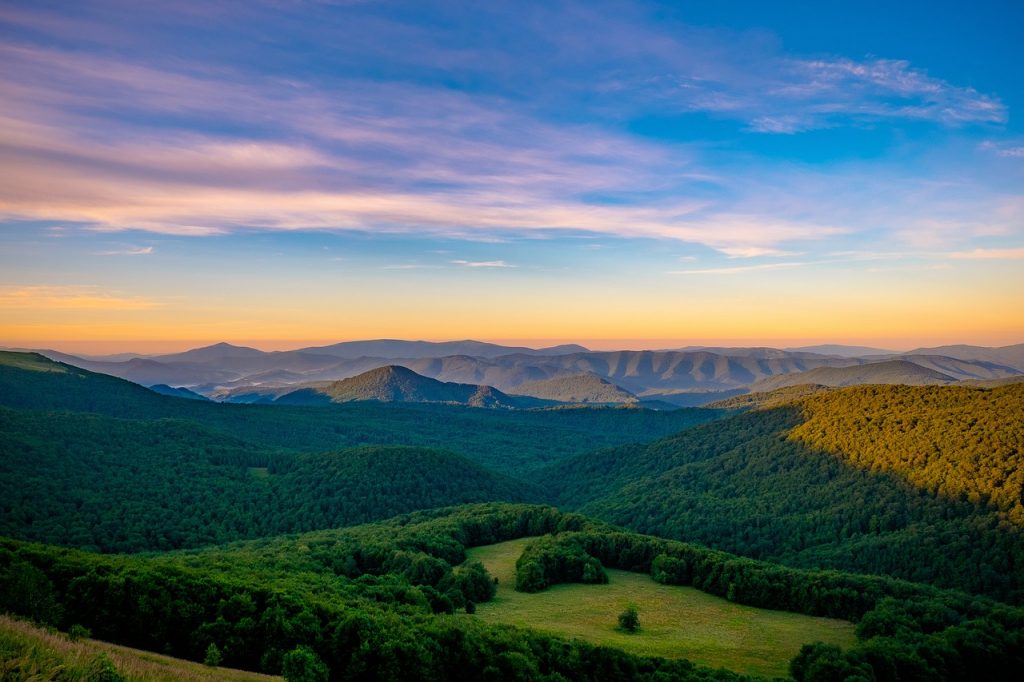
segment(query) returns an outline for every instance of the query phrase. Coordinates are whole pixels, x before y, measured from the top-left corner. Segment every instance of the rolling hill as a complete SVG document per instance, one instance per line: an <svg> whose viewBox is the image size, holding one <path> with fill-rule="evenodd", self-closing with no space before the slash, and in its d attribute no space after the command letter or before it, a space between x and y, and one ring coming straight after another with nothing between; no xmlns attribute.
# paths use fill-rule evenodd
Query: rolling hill
<svg viewBox="0 0 1024 682"><path fill-rule="evenodd" d="M184 420L128 420L89 414L23 411L0 408L0 461L4 461L0 484L0 534L57 544L110 551L164 550L371 521L418 509L489 500L534 501L540 498L533 486L493 472L459 454L441 449L403 446L366 446L303 454L259 446Z"/></svg>
<svg viewBox="0 0 1024 682"><path fill-rule="evenodd" d="M159 394L183 398L204 401L209 401L207 397L183 387L176 388L163 384L156 384L148 387L149 389Z"/></svg>
<svg viewBox="0 0 1024 682"><path fill-rule="evenodd" d="M524 383L515 388L514 394L567 403L626 404L639 403L639 398L626 390L594 374L580 374Z"/></svg>
<svg viewBox="0 0 1024 682"><path fill-rule="evenodd" d="M0 353L0 534L111 551L167 549L363 521L415 509L475 500L535 500L541 494L528 480L530 471L567 456L656 435L666 435L719 416L713 410L682 410L666 413L608 408L569 410L486 410L446 404L355 402L314 407L230 405L165 396L124 380L57 363L36 354Z"/></svg>
<svg viewBox="0 0 1024 682"><path fill-rule="evenodd" d="M493 408L509 408L540 405L540 401L532 401L513 398L489 386L443 382L420 375L409 369L395 364L367 371L357 376L328 384L306 387L282 395L273 402L288 405L307 405L361 401L430 403L440 403Z"/></svg>
<svg viewBox="0 0 1024 682"><path fill-rule="evenodd" d="M1024 372L1024 343L1000 347L986 347L966 345L952 345L929 348L921 348L911 351L906 355L935 355L954 358L967 361L977 361L988 362L1012 367L1019 371Z"/></svg>
<svg viewBox="0 0 1024 682"><path fill-rule="evenodd" d="M8 680L59 680L69 682L99 682L105 680L116 680L120 682L283 682L281 677L221 667L206 666L198 662L180 659L91 639L73 638L53 630L52 626L44 628L27 621L0 614L0 668Z"/></svg>
<svg viewBox="0 0 1024 682"><path fill-rule="evenodd" d="M838 387L866 384L888 384L921 385L947 384L955 382L955 378L932 369L928 369L908 360L890 360L880 362L843 368L821 367L803 372L776 376L758 381L750 387L752 392L768 392L776 389L804 384Z"/></svg>
<svg viewBox="0 0 1024 682"><path fill-rule="evenodd" d="M1024 565L1024 463L1019 445L1024 439L1024 384L986 390L947 386L862 386L791 396L777 403L645 445L627 446L589 453L553 465L543 474L559 504L647 533L705 543L710 546L799 566L827 567L890 575L1024 601L1024 576L1013 567Z"/></svg>

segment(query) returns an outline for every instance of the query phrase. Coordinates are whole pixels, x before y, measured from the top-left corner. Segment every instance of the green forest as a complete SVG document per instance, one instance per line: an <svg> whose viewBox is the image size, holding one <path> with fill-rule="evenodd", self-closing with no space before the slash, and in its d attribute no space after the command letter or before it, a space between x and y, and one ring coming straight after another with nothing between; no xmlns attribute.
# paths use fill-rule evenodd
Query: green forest
<svg viewBox="0 0 1024 682"><path fill-rule="evenodd" d="M704 669L685 661L646 658L508 627L486 626L454 613L493 596L493 581L479 564L463 564L467 548L536 534L543 537L528 547L517 567L517 588L535 590L569 580L598 580L605 566L650 573L659 583L691 585L738 603L857 620L858 645L846 652L808 643L790 667L796 679L968 679L982 663L995 679L1009 679L1024 661L1024 611L981 597L887 578L786 568L684 543L619 531L601 522L546 507L493 504L406 515L384 523L182 553L139 556L111 556L10 541L0 545L1 608L66 630L76 625L89 628L97 638L201 661L212 644L229 666L278 673L289 653L306 646L336 679L520 679L524 680L737 679L732 673Z"/></svg>
<svg viewBox="0 0 1024 682"><path fill-rule="evenodd" d="M644 532L702 543L739 554L804 567L833 568L888 575L962 589L1018 603L1024 598L1024 530L1014 519L1020 498L1022 424L1024 385L987 390L944 387L871 386L823 392L782 404L745 412L649 444L631 445L578 456L550 466L545 477L556 503ZM941 434L952 425L950 439Z"/></svg>
<svg viewBox="0 0 1024 682"><path fill-rule="evenodd" d="M644 573L663 585L688 585L739 604L855 622L859 641L850 650L809 642L789 667L796 680L968 679L983 665L993 679L1012 679L1024 663L1024 536L1020 451L1024 384L992 388L869 386L814 391L788 389L770 396L730 401L717 408L659 412L637 408L489 410L457 406L361 402L310 407L221 404L164 396L127 382L26 354L2 353L0 357L0 537L0 610L62 631L85 627L98 639L200 662L213 652L225 667L278 674L300 660L332 679L731 680L741 676L676 659L651 658L473 618L474 605L493 599L495 584L481 564L465 563L467 548L534 536L517 563L515 588L536 594L567 581L602 585L608 568Z"/></svg>

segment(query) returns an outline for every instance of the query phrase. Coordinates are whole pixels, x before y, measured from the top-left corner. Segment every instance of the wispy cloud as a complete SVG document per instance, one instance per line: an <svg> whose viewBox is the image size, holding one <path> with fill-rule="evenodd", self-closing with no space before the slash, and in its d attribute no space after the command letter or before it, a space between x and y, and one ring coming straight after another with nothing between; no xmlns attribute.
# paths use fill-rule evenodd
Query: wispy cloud
<svg viewBox="0 0 1024 682"><path fill-rule="evenodd" d="M1017 260L1024 259L1024 247L1018 248L979 248L969 251L955 252L948 255L952 258L959 259L976 259L980 260L1001 259Z"/></svg>
<svg viewBox="0 0 1024 682"><path fill-rule="evenodd" d="M769 257L783 257L801 255L797 252L769 248L752 246L748 247L727 247L717 249L722 253L726 254L730 258L746 258Z"/></svg>
<svg viewBox="0 0 1024 682"><path fill-rule="evenodd" d="M127 297L92 286L38 286L27 286L0 287L0 309L13 310L104 310L125 311L150 309L158 304L154 301L139 297Z"/></svg>
<svg viewBox="0 0 1024 682"><path fill-rule="evenodd" d="M1018 141L1007 143L988 140L979 144L979 149L990 152L999 157L1008 158L1024 158L1024 144Z"/></svg>
<svg viewBox="0 0 1024 682"><path fill-rule="evenodd" d="M406 264L391 264L382 266L381 269L388 270L410 270L433 269L441 269L442 266L436 265L422 264L408 263Z"/></svg>
<svg viewBox="0 0 1024 682"><path fill-rule="evenodd" d="M485 241L555 231L676 240L709 246L735 258L796 256L812 241L830 241L863 230L922 236L928 227L886 227L865 208L831 198L820 186L846 184L846 178L808 178L805 171L751 165L746 173L720 173L706 145L662 144L627 132L621 123L637 112L707 113L764 133L787 133L883 119L922 120L953 127L1006 121L1006 108L997 97L939 79L905 61L832 57L809 59L784 53L777 44L641 20L622 6L606 13L579 3L569 9L497 10L508 22L488 22L512 42L504 48L454 49L428 28L353 15L347 41L330 42L344 55L372 55L398 74L414 67L427 73L427 79L363 79L344 71L268 77L210 47L209 59L152 59L136 37L96 20L82 20L85 40L117 49L55 49L76 37L73 20L20 9L16 22L64 40L0 44L0 94L6 104L0 116L0 219L58 221L102 232L137 230L184 236L221 235L243 230L349 230L442 236ZM563 45L543 80L513 56L538 42ZM495 85L481 89L437 87L431 68ZM228 22L244 34L251 27L189 4L189 16ZM327 21L302 39L327 41L337 29ZM568 101L586 122L569 122L557 114ZM416 47L400 53L380 48L396 41ZM597 205L586 198L595 195L627 198ZM867 197L884 183L859 180ZM359 32L359 21L369 21L374 31ZM964 202L965 215L984 202ZM924 196L911 209L933 204Z"/></svg>
<svg viewBox="0 0 1024 682"><path fill-rule="evenodd" d="M96 252L96 255L105 256L128 256L149 255L154 252L154 246L147 246L143 247L127 247L119 249Z"/></svg>
<svg viewBox="0 0 1024 682"><path fill-rule="evenodd" d="M766 93L769 98L784 102L804 102L810 105L792 124L811 128L835 123L840 117L863 119L899 118L927 120L954 126L970 123L1001 123L1007 119L1007 107L997 98L929 76L905 60L875 59L861 61L841 59L787 60L782 63L778 85Z"/></svg>
<svg viewBox="0 0 1024 682"><path fill-rule="evenodd" d="M785 262L783 263L768 263L755 265L681 270L670 271L668 274L677 275L731 275L757 271L778 270L797 268L813 264L806 262Z"/></svg>
<svg viewBox="0 0 1024 682"><path fill-rule="evenodd" d="M454 260L450 262L463 267L476 268L513 268L517 266L506 263L504 260L480 261Z"/></svg>

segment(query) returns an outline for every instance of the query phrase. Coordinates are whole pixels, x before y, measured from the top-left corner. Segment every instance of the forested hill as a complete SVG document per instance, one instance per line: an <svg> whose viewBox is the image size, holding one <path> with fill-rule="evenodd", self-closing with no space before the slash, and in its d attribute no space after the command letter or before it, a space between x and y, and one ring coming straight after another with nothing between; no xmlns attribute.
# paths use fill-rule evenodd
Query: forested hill
<svg viewBox="0 0 1024 682"><path fill-rule="evenodd" d="M589 450L671 433L719 416L713 410L682 410L664 413L645 410L581 409L546 411L498 411L457 406L360 403L322 407L285 407L218 404L160 395L126 381L51 362L37 355L0 354L0 534L72 546L122 552L176 548L358 523L418 509L475 501L532 501L541 499L538 487L523 479L540 466Z"/></svg>
<svg viewBox="0 0 1024 682"><path fill-rule="evenodd" d="M553 466L545 474L559 503L638 530L698 542L730 551L805 566L832 567L904 577L1020 601L1024 598L1024 531L1020 523L1024 386L1016 385L989 390L954 387L867 386L826 391L735 416L649 444L614 448L569 459Z"/></svg>
<svg viewBox="0 0 1024 682"><path fill-rule="evenodd" d="M869 386L806 393L798 388L755 401L767 407L748 411L684 410L662 413L639 409L485 410L459 406L356 403L318 407L227 405L158 395L139 386L25 354L3 354L0 361L0 422L2 531L18 537L121 551L179 547L364 521L427 506L486 500L546 500L639 530L801 566L837 568L890 575L1024 601L1021 454L1024 384L995 388Z"/></svg>
<svg viewBox="0 0 1024 682"><path fill-rule="evenodd" d="M423 376L402 366L389 365L364 372L357 376L319 386L302 388L286 393L273 402L283 404L318 404L363 401L437 403L458 404L478 407L501 408L513 408L527 405L526 401L509 396L489 386L443 382ZM537 405L541 401L530 401Z"/></svg>
<svg viewBox="0 0 1024 682"><path fill-rule="evenodd" d="M791 440L834 454L861 469L894 472L917 488L944 499L965 501L1003 513L1013 524L1024 527L1024 398L1024 384L1013 384L988 390L957 387L866 386L816 395L801 400L802 423L789 433Z"/></svg>
<svg viewBox="0 0 1024 682"><path fill-rule="evenodd" d="M517 474L588 450L665 436L721 416L721 411L693 408L663 412L606 408L530 411L487 410L463 406L398 403L357 402L316 407L222 404L160 395L128 381L54 362L33 353L0 353L0 405L15 409L86 412L121 418L148 420L169 418L195 422L220 433L258 445L257 449L275 448L301 452L314 452L365 444L396 444L435 447L453 451L499 472Z"/></svg>
<svg viewBox="0 0 1024 682"><path fill-rule="evenodd" d="M125 420L90 414L16 411L0 407L0 534L109 552L172 549L360 523L420 509L479 501L536 501L541 497L533 486L490 471L451 451L403 446L363 446L320 453L296 454L257 446L183 420Z"/></svg>

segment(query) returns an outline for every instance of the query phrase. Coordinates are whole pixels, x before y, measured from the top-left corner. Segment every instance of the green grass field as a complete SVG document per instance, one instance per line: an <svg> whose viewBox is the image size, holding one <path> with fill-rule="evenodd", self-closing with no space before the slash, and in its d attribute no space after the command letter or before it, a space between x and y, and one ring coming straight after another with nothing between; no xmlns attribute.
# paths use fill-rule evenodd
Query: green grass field
<svg viewBox="0 0 1024 682"><path fill-rule="evenodd" d="M535 595L515 592L515 562L531 539L526 538L468 550L469 560L479 560L500 583L494 601L478 605L475 616L487 622L513 624L644 655L686 659L712 667L721 667L741 673L769 677L788 676L788 663L803 644L819 640L846 648L855 644L854 626L850 622L738 605L689 587L660 585L645 574L608 569L608 585L557 585ZM637 606L642 629L630 635L617 629L617 616L631 603Z"/></svg>
<svg viewBox="0 0 1024 682"><path fill-rule="evenodd" d="M0 615L0 680L30 680L34 682L89 682L98 678L106 679L98 670L99 659L102 655L127 682L280 682L283 678L224 668L213 668L189 661L89 639L73 641L63 634L49 631L23 621Z"/></svg>
<svg viewBox="0 0 1024 682"><path fill-rule="evenodd" d="M68 372L65 368L61 366L27 353L20 352L0 351L0 366L5 366L17 369L33 371L63 373Z"/></svg>

